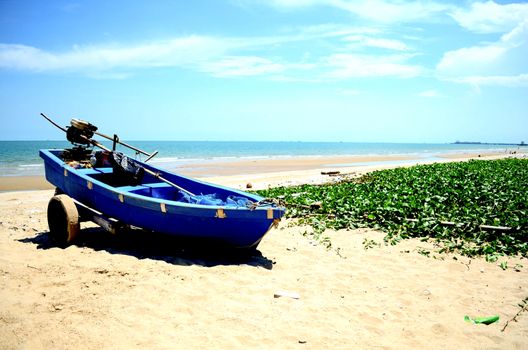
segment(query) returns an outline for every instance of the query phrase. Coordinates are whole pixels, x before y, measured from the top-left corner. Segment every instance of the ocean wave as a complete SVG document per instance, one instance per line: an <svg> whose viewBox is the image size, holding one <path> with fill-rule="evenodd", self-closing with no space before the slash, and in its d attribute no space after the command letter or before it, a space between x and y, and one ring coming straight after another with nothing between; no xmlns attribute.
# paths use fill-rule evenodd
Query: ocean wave
<svg viewBox="0 0 528 350"><path fill-rule="evenodd" d="M219 162L284 159L299 158L348 157L400 156L416 158L426 158L449 154L476 154L490 152L503 152L517 148L512 146L437 144L356 143L324 142L191 142L167 141L160 143L160 155L152 159L149 163L171 170L176 170L183 165L205 164ZM66 142L21 141L13 142L2 141L0 145L0 152L2 156L0 163L0 176L9 175L44 175L44 168L38 155L38 149L54 147L69 147Z"/></svg>
<svg viewBox="0 0 528 350"><path fill-rule="evenodd" d="M18 166L18 167L25 168L39 167L43 167L43 164L21 164L19 165Z"/></svg>

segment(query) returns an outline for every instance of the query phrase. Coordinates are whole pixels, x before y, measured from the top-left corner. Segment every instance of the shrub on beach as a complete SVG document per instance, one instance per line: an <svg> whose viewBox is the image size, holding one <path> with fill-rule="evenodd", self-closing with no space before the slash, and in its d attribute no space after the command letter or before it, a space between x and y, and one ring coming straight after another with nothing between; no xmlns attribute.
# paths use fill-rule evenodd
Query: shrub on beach
<svg viewBox="0 0 528 350"><path fill-rule="evenodd" d="M433 238L440 242L442 251L457 251L470 256L499 254L528 256L528 160L512 158L497 160L474 160L466 162L440 163L372 172L358 179L345 180L338 183L322 185L305 185L293 187L281 187L258 191L259 195L280 199L287 203L287 217L299 219L297 223L310 225L320 231L326 228L347 229L366 227L387 231L386 240L393 242L403 238L416 237ZM320 206L310 205L320 201Z"/></svg>

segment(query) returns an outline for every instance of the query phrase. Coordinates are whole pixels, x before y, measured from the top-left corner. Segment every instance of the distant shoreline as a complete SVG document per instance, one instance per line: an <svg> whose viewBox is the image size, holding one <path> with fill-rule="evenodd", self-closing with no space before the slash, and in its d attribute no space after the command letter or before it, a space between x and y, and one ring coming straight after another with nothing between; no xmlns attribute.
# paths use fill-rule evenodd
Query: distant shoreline
<svg viewBox="0 0 528 350"><path fill-rule="evenodd" d="M519 146L521 147L528 146L526 143L522 142L518 144L514 143L492 143L482 142L462 141L457 141L451 144L460 145L482 145L487 146L485 145L496 146Z"/></svg>
<svg viewBox="0 0 528 350"><path fill-rule="evenodd" d="M462 161L472 159L494 159L512 156L527 156L528 152L507 153L503 151L487 152L449 153L428 157L424 155L368 155L346 156L307 156L233 159L213 160L181 164L175 168L169 163L161 167L182 175L201 179L207 181L244 189L247 183L251 182L254 189L258 188L260 184L265 187L269 185L275 186L328 181L328 176L321 173L331 171L337 171L342 174L349 173L360 174L376 170L421 164L428 164L436 162L443 162ZM47 190L55 188L47 182L44 175L32 175L28 176L21 175L0 176L0 192L40 190Z"/></svg>

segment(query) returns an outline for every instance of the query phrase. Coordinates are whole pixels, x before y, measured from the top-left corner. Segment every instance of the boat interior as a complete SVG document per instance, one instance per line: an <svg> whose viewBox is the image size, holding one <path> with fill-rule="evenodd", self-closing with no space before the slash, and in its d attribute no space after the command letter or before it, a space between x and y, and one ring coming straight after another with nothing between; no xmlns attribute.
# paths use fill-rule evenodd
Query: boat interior
<svg viewBox="0 0 528 350"><path fill-rule="evenodd" d="M114 173L112 167L103 167L101 168L96 168L78 169L79 172L89 177L122 191L155 198L160 198L170 200L181 200L181 191L164 182L158 180L153 176L146 173L140 184L135 184L128 178Z"/></svg>
<svg viewBox="0 0 528 350"><path fill-rule="evenodd" d="M74 168L81 176L90 178L112 187L119 191L149 197L194 204L209 205L219 205L244 206L256 199L251 195L190 179L174 174L161 171L139 164L131 172L127 168L125 172L121 167L104 163L100 166L92 167L89 158L92 154L84 153L74 159L65 157L72 154L59 150L50 151L63 162ZM164 179L158 176L160 175L166 178ZM138 168L142 168L140 173Z"/></svg>

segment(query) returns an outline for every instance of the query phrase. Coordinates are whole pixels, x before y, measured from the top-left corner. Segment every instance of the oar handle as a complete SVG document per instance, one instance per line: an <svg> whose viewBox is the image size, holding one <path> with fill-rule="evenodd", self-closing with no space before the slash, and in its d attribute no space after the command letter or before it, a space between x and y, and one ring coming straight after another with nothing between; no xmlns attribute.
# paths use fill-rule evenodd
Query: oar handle
<svg viewBox="0 0 528 350"><path fill-rule="evenodd" d="M52 124L63 131L63 132L67 132L67 130L56 123L44 114L42 113L39 114L42 116Z"/></svg>
<svg viewBox="0 0 528 350"><path fill-rule="evenodd" d="M154 154L147 153L147 152L128 144L119 140L119 138L115 139L114 138L96 131L95 134L107 139L113 141L133 150L144 155L148 156L147 160L149 160L157 154L157 152L153 153Z"/></svg>
<svg viewBox="0 0 528 350"><path fill-rule="evenodd" d="M151 154L144 162L147 162L151 159L158 154L158 150L157 150Z"/></svg>
<svg viewBox="0 0 528 350"><path fill-rule="evenodd" d="M196 196L193 193L185 189L166 179L157 173L151 170L144 167L141 167L145 170L144 171L153 176L170 185L192 196Z"/></svg>

